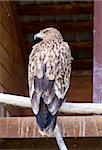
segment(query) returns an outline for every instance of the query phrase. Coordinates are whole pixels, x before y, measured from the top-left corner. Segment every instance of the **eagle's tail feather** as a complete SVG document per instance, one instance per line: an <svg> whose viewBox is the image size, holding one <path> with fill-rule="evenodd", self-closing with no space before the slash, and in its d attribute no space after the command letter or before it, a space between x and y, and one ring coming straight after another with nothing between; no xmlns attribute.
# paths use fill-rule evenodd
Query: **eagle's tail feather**
<svg viewBox="0 0 102 150"><path fill-rule="evenodd" d="M48 108L47 104L45 104L41 96L39 111L37 115L36 116L37 122L39 127L41 131L50 132L52 132L54 129L55 128L57 115L55 114L56 115L52 115L48 109Z"/></svg>

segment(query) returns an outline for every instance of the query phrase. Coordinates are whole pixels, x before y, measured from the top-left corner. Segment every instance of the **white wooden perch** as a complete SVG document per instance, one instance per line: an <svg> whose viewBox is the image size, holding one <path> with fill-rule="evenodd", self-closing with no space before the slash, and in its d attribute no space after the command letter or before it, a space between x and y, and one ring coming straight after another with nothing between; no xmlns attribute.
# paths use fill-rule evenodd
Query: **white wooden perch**
<svg viewBox="0 0 102 150"><path fill-rule="evenodd" d="M67 114L73 114L71 113L82 114L102 114L102 104L100 103L72 103L64 102L59 111ZM0 104L5 105L10 105L20 107L31 108L31 104L30 99L29 97L19 96L8 94L6 94L0 93Z"/></svg>

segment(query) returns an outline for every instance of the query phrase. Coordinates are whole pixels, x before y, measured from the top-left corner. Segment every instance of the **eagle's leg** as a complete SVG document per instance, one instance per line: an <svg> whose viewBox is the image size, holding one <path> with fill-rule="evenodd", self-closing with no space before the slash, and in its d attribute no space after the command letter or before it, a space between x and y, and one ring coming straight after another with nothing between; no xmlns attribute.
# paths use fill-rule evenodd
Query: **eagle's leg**
<svg viewBox="0 0 102 150"><path fill-rule="evenodd" d="M66 146L62 136L61 131L57 124L56 125L56 126L53 132L54 132L54 134L56 138L56 140L60 150L68 150L68 148Z"/></svg>

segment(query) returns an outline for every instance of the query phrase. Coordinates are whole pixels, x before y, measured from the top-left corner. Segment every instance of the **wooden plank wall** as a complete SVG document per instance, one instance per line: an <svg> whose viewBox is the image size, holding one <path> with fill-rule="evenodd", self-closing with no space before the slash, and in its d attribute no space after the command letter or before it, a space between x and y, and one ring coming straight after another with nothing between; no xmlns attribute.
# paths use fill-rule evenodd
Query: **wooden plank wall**
<svg viewBox="0 0 102 150"><path fill-rule="evenodd" d="M1 1L0 4L0 92L3 92L17 94L25 95L26 88L25 75L25 69L23 56L21 44L18 35L18 27L16 23L17 20L15 20L16 16L14 16L14 8L13 10L14 4L9 1Z"/></svg>
<svg viewBox="0 0 102 150"><path fill-rule="evenodd" d="M68 94L67 101L70 102L80 102L84 103L87 102L85 103L89 102L93 102L92 95L93 86L92 83L93 82L92 79L93 79L92 75L92 71L76 71L74 72L73 70L71 77L71 82L69 90L67 96Z"/></svg>

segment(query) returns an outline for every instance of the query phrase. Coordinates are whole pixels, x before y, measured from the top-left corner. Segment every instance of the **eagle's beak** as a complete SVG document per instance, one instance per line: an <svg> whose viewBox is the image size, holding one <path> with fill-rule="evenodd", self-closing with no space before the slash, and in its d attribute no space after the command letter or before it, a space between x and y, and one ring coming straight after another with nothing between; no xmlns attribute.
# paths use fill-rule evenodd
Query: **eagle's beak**
<svg viewBox="0 0 102 150"><path fill-rule="evenodd" d="M34 40L36 40L38 38L43 39L44 35L44 34L40 32L34 35Z"/></svg>

